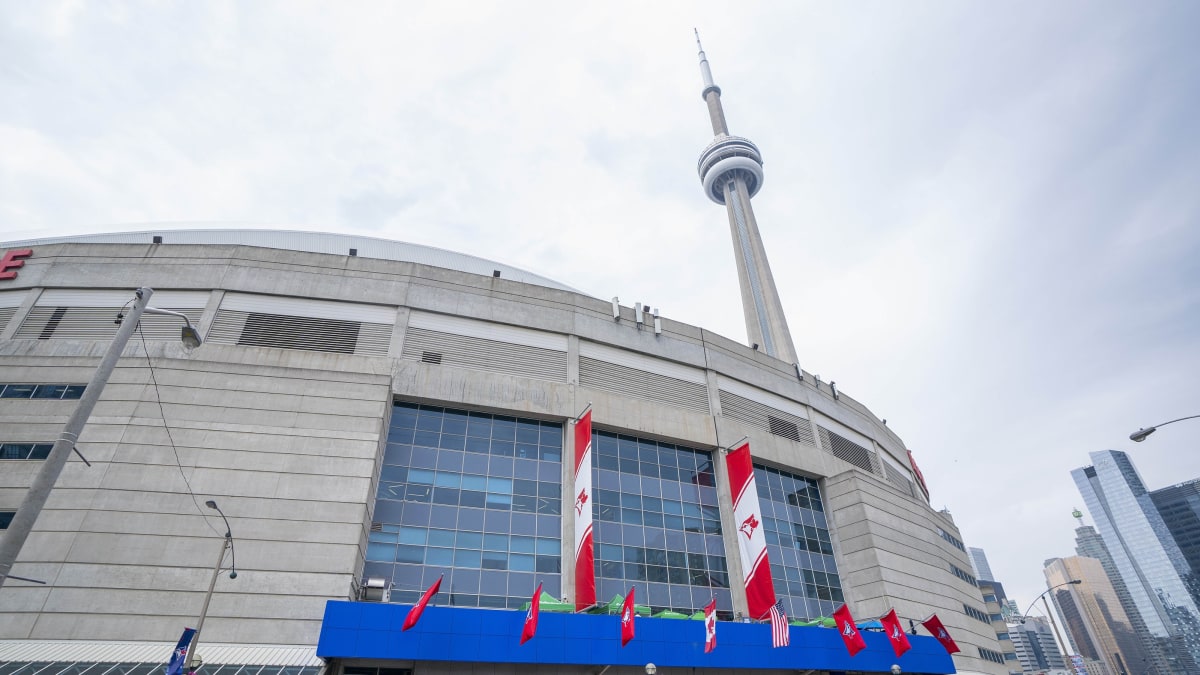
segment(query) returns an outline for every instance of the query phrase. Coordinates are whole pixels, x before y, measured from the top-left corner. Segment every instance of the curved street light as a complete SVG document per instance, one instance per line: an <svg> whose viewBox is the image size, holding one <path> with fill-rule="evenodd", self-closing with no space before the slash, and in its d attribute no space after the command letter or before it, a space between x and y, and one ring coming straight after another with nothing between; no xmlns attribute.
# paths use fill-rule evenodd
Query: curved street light
<svg viewBox="0 0 1200 675"><path fill-rule="evenodd" d="M1025 613L1021 615L1020 622L1024 624L1029 613L1038 600L1043 600L1047 594L1056 589L1065 586L1082 584L1082 580L1077 579L1073 579L1068 581L1048 588L1044 591L1030 604ZM1054 630L1055 635L1064 656L1067 654L1067 647L1066 643L1059 634L1057 625L1049 608L1045 602L1047 615Z"/></svg>
<svg viewBox="0 0 1200 675"><path fill-rule="evenodd" d="M238 575L236 569L236 554L234 548L234 542L228 520L223 512L214 500L209 500L204 503L209 508L215 510L220 514L226 526L226 530L219 555L213 569L213 573L210 582L202 607L190 647L187 653L187 658L183 671L186 675L193 675L194 671L193 664L201 633L215 586L216 580L219 575L226 550L231 551L230 579L236 579Z"/></svg>
<svg viewBox="0 0 1200 675"><path fill-rule="evenodd" d="M1150 435L1156 431L1160 427L1180 421L1192 419L1200 418L1199 414L1175 419L1152 426L1148 428L1142 428L1128 436L1133 442L1142 442Z"/></svg>

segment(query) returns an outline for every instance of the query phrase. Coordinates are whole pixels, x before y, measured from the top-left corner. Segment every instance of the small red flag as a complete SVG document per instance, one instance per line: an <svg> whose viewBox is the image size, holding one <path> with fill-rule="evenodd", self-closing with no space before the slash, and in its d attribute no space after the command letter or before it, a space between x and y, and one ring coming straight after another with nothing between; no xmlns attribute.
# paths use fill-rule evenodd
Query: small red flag
<svg viewBox="0 0 1200 675"><path fill-rule="evenodd" d="M537 628L540 605L540 596L542 592L542 583L539 584L532 597L529 609L526 616L520 642L521 645L535 636Z"/></svg>
<svg viewBox="0 0 1200 675"><path fill-rule="evenodd" d="M621 631L622 647L626 646L634 637L635 592L635 587L631 587L630 591L624 601L621 614Z"/></svg>
<svg viewBox="0 0 1200 675"><path fill-rule="evenodd" d="M950 636L936 615L934 613L931 617L921 623L942 645L948 653L953 654L961 651L954 641Z"/></svg>
<svg viewBox="0 0 1200 675"><path fill-rule="evenodd" d="M415 626L432 597L438 592L442 578L441 575L438 580L424 593L416 605L414 605L407 615L402 626L402 631L406 631Z"/></svg>
<svg viewBox="0 0 1200 675"><path fill-rule="evenodd" d="M866 648L865 641L859 632L852 616L847 606L844 604L832 614L834 618L838 629L849 653L852 657L860 651Z"/></svg>
<svg viewBox="0 0 1200 675"><path fill-rule="evenodd" d="M716 648L716 615L715 617L716 606L715 597L704 609L706 638L705 643L705 653L710 653Z"/></svg>
<svg viewBox="0 0 1200 675"><path fill-rule="evenodd" d="M895 652L897 657L901 656L911 648L909 641L893 608L885 615L880 620Z"/></svg>

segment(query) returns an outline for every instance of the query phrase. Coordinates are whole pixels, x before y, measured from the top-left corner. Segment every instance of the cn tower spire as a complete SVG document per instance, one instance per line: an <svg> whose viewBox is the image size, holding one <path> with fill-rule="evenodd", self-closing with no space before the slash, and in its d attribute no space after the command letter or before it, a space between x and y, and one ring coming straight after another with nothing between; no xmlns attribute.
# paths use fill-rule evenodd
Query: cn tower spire
<svg viewBox="0 0 1200 675"><path fill-rule="evenodd" d="M796 353L751 204L751 200L763 183L762 159L758 148L747 139L730 135L720 100L721 90L715 83L697 31L696 35L703 85L702 97L706 101L715 138L703 151L698 162L698 171L706 196L715 203L725 206L731 230L740 284L748 341L769 355L793 364L797 362Z"/></svg>

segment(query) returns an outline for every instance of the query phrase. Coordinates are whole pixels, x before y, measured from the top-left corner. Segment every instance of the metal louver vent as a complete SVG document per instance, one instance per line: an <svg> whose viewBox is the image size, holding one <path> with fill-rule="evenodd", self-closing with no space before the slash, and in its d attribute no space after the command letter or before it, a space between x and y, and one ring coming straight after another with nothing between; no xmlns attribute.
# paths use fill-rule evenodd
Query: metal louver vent
<svg viewBox="0 0 1200 675"><path fill-rule="evenodd" d="M453 367L473 369L561 382L565 382L567 378L567 352L427 329L410 327L405 336L402 358Z"/></svg>
<svg viewBox="0 0 1200 675"><path fill-rule="evenodd" d="M281 315L253 312L247 314L242 331L238 339L237 345L273 347L353 354L356 350L361 323L356 321Z"/></svg>
<svg viewBox="0 0 1200 675"><path fill-rule="evenodd" d="M819 435L824 449L837 457L869 472L876 473L874 453L866 448L831 431L822 426L818 425Z"/></svg>
<svg viewBox="0 0 1200 675"><path fill-rule="evenodd" d="M386 356L390 344L392 325L371 323L350 320L297 316L223 309L218 311L207 339L211 343L377 356Z"/></svg>
<svg viewBox="0 0 1200 675"><path fill-rule="evenodd" d="M17 308L15 307L0 307L0 331L3 331L11 320L15 313Z"/></svg>
<svg viewBox="0 0 1200 675"><path fill-rule="evenodd" d="M68 307L36 306L30 310L14 335L14 339L63 339L86 340L111 340L119 328L114 322L121 307ZM144 314L140 322L141 331L147 340L179 340L182 323L177 317ZM185 308L163 307L186 315L193 324L197 325L203 312L203 308Z"/></svg>
<svg viewBox="0 0 1200 675"><path fill-rule="evenodd" d="M705 385L587 357L581 356L579 360L579 380L581 386L610 392L707 414L710 412L707 389Z"/></svg>
<svg viewBox="0 0 1200 675"><path fill-rule="evenodd" d="M809 420L779 410L770 406L745 398L722 389L719 393L723 416L751 424L773 434L812 446L816 446L811 424Z"/></svg>
<svg viewBox="0 0 1200 675"><path fill-rule="evenodd" d="M889 464L885 462L883 466L887 480L902 490L906 492L911 496L916 496L913 482L896 469Z"/></svg>
<svg viewBox="0 0 1200 675"><path fill-rule="evenodd" d="M799 429L796 423L786 420L781 419L772 415L768 415L768 419L770 430L772 434L781 436L795 441L799 441Z"/></svg>
<svg viewBox="0 0 1200 675"><path fill-rule="evenodd" d="M372 522L370 525L370 532L383 532L383 524L380 522Z"/></svg>

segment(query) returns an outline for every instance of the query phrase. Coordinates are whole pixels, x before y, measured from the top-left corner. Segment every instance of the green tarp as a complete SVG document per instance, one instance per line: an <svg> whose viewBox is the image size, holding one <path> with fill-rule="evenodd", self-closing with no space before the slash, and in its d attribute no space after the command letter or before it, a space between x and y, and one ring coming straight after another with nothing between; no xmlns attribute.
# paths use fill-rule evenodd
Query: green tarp
<svg viewBox="0 0 1200 675"><path fill-rule="evenodd" d="M653 618L683 619L689 619L688 615L670 610L663 610L656 614L653 614ZM703 618L703 612L701 612L701 618Z"/></svg>
<svg viewBox="0 0 1200 675"><path fill-rule="evenodd" d="M543 591L539 601L539 611L549 612L572 613L575 609L573 604L561 602L549 594ZM520 609L527 611L530 607L531 603L527 601Z"/></svg>
<svg viewBox="0 0 1200 675"><path fill-rule="evenodd" d="M591 611L595 613L615 615L621 612L624 602L624 597L617 593L609 603L601 605ZM635 614L639 616L650 616L650 608L644 605L634 604Z"/></svg>

